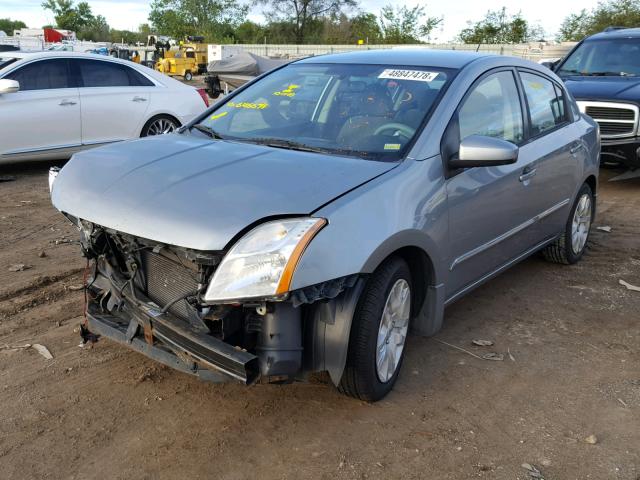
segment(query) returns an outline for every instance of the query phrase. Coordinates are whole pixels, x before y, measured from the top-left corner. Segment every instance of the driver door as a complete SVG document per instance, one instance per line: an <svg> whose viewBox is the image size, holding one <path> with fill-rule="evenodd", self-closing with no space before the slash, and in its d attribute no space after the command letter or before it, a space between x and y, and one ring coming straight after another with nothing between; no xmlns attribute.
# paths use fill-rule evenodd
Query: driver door
<svg viewBox="0 0 640 480"><path fill-rule="evenodd" d="M529 167L530 158L520 156L517 162L509 165L467 168L463 170L450 172L446 185L449 209L449 226L450 236L448 261L450 280L447 284L447 298L451 300L506 264L526 250L532 233L527 227L529 220L535 216L534 207L528 205L528 182L520 179ZM458 135L453 144L457 144L466 137L474 134L498 138L520 145L524 140L524 107L517 88L514 73L511 69L487 73L473 85L462 102L448 129L447 135Z"/></svg>

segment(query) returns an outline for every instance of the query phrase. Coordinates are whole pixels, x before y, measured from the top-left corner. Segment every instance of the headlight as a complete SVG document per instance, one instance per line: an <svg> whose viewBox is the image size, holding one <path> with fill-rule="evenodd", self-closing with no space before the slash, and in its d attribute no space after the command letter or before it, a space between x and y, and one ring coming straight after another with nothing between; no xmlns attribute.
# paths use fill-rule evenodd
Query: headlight
<svg viewBox="0 0 640 480"><path fill-rule="evenodd" d="M216 270L203 299L208 302L226 302L243 299L276 297L289 291L291 280L297 264L305 249L314 236L328 222L321 218L297 218L267 222L256 227L240 239L225 256Z"/></svg>
<svg viewBox="0 0 640 480"><path fill-rule="evenodd" d="M60 169L59 167L51 167L49 170L49 176L48 178L50 194L52 191L53 185L59 173Z"/></svg>

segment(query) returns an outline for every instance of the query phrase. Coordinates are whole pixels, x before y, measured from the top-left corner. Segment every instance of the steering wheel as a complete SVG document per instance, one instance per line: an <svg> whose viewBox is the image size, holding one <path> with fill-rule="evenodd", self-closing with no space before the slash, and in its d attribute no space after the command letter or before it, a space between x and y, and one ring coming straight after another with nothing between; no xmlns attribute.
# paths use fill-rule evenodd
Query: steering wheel
<svg viewBox="0 0 640 480"><path fill-rule="evenodd" d="M412 138L416 130L404 124L395 122L391 122L382 125L375 130L373 135L378 135L384 132L389 130L393 130L393 134L398 133L408 139Z"/></svg>

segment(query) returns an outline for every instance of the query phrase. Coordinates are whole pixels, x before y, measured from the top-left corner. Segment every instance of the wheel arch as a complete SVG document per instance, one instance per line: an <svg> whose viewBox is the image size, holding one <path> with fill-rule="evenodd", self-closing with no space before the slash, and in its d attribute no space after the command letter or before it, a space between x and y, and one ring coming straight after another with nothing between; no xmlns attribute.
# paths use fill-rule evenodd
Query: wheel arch
<svg viewBox="0 0 640 480"><path fill-rule="evenodd" d="M401 244L394 242L382 245L370 256L362 270L360 278L355 286L327 302L318 302L309 306L306 318L309 323L307 330L309 335L306 344L311 353L309 369L313 371L326 370L329 374L333 383L338 386L345 367L353 316L361 294L366 285L368 274L372 273L389 258L397 256L405 260L411 272L414 293L411 333L423 336L431 336L441 329L444 311L444 283L436 283L439 278L433 258L426 249L414 243ZM391 248L392 243L396 248Z"/></svg>
<svg viewBox="0 0 640 480"><path fill-rule="evenodd" d="M584 183L588 185L592 192L594 201L593 202L593 218L594 220L597 213L597 202L598 194L597 190L598 186L598 181L596 175L591 174L585 179Z"/></svg>
<svg viewBox="0 0 640 480"><path fill-rule="evenodd" d="M586 183L591 189L594 196L597 195L597 179L595 175L591 174L585 179L584 183Z"/></svg>
<svg viewBox="0 0 640 480"><path fill-rule="evenodd" d="M407 264L411 273L414 292L412 302L412 332L422 336L432 336L440 330L443 321L444 303L444 286L441 275L438 271L438 267L424 244L420 245L415 242L402 245L396 244L394 249L385 248L384 244L371 255L363 270L372 272L390 258L396 256L402 258Z"/></svg>

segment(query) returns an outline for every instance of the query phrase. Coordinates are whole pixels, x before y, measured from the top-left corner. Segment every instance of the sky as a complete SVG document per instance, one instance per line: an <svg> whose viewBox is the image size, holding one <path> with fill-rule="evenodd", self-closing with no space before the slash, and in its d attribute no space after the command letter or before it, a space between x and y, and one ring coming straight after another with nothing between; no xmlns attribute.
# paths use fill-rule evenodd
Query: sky
<svg viewBox="0 0 640 480"><path fill-rule="evenodd" d="M505 5L509 13L513 14L521 11L524 17L531 22L542 26L548 39L553 39L562 20L570 13L578 12L583 8L592 8L597 4L597 0L526 0L447 0L437 2L426 2L426 11L429 16L443 17L444 21L431 36L431 40L444 42L454 40L459 31L467 26L467 21L479 21L488 10L496 10ZM136 30L139 24L147 22L150 0L87 0L91 6L93 13L105 16L110 26L117 29ZM0 18L8 18L24 21L29 27L38 28L46 24L54 23L52 13L41 8L42 0L0 0ZM414 0L360 0L360 9L377 14L385 4L404 5L412 7L418 3ZM263 20L262 7L252 7L249 18L259 22Z"/></svg>

